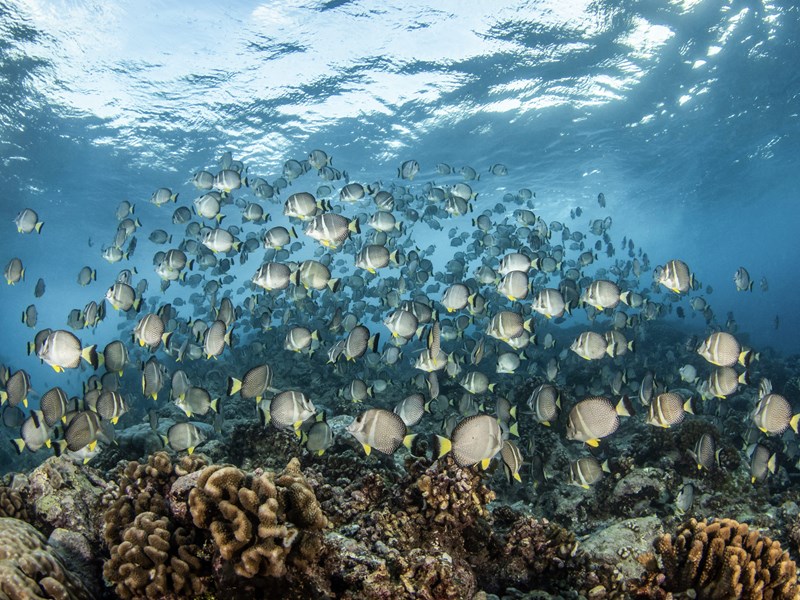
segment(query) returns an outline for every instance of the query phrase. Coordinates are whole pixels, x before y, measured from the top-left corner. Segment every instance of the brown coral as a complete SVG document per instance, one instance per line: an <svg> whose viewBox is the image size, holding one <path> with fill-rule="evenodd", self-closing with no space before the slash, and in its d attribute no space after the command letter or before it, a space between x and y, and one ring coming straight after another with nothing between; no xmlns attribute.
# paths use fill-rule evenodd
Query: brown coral
<svg viewBox="0 0 800 600"><path fill-rule="evenodd" d="M171 513L168 499L174 482L206 464L201 458L186 456L174 465L167 453L159 452L149 457L147 463L130 462L123 468L115 493L108 499L109 506L105 513L104 537L110 552L110 559L104 564L104 574L107 580L116 585L116 594L122 598L163 598L173 594L198 594L204 590L204 583L210 572L209 560L201 558L200 546L203 541L193 528L181 527L181 520ZM176 502L176 510L180 510L180 504Z"/></svg>
<svg viewBox="0 0 800 600"><path fill-rule="evenodd" d="M199 476L196 487L189 492L189 506L195 527L210 531L221 557L232 563L236 574L241 577L252 578L257 576L280 577L286 573L286 561L298 537L303 531L320 530L327 526L327 521L315 496L301 472L297 458L290 461L285 470L276 480L273 473L248 474L230 465L214 465L206 468Z"/></svg>
<svg viewBox="0 0 800 600"><path fill-rule="evenodd" d="M488 512L486 506L495 499L495 493L483 484L481 475L477 467L467 468L458 467L449 455L444 460L440 460L426 470L415 482L424 502L423 514L430 522L455 528L462 528L473 525L478 518L487 518Z"/></svg>
<svg viewBox="0 0 800 600"><path fill-rule="evenodd" d="M6 486L0 486L0 517L5 517L16 518L25 521L29 521L30 519L26 504L19 491Z"/></svg>
<svg viewBox="0 0 800 600"><path fill-rule="evenodd" d="M681 591L694 590L697 598L713 598L794 599L800 597L795 564L777 542L757 531L751 531L746 524L729 519L710 521L692 519L680 527L674 539L670 534L659 537L653 544L662 561L663 587L669 591Z"/></svg>
<svg viewBox="0 0 800 600"><path fill-rule="evenodd" d="M204 590L203 579L197 575L202 574L201 561L197 557L199 548L191 542L190 534L180 528L175 530L168 517L145 512L136 516L133 523L125 529L122 542L111 548L112 558L105 564L104 575L110 581L116 583L116 593L121 598L164 598L170 590L182 595L199 594Z"/></svg>
<svg viewBox="0 0 800 600"><path fill-rule="evenodd" d="M37 530L25 522L11 518L0 518L0 599L28 599L89 600L91 595L74 575L67 570L62 561Z"/></svg>

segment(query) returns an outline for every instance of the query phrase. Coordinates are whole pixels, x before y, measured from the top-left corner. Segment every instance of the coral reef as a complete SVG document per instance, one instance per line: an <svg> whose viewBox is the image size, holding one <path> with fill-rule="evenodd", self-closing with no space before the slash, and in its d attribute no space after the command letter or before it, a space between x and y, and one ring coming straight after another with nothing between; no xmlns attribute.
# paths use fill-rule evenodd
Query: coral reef
<svg viewBox="0 0 800 600"><path fill-rule="evenodd" d="M111 558L106 564L104 570L105 577L116 584L116 593L121 598L166 598L171 592L180 596L196 595L205 591L204 575L209 569L203 569L202 559L198 558L199 548L193 541L193 533L182 528L175 528L168 517L149 512L138 513L132 523L123 530L121 543L111 547Z"/></svg>
<svg viewBox="0 0 800 600"><path fill-rule="evenodd" d="M15 518L25 521L29 521L30 517L26 503L19 491L10 486L2 485L0 488L0 518L4 517Z"/></svg>
<svg viewBox="0 0 800 600"><path fill-rule="evenodd" d="M675 592L689 592L698 598L796 599L800 597L795 564L777 542L739 522L729 519L711 521L691 519L679 528L674 538L669 534L656 538L654 546L663 566L658 570L653 556L648 557L648 573L643 584L634 593L639 597L663 598L662 591Z"/></svg>
<svg viewBox="0 0 800 600"><path fill-rule="evenodd" d="M198 478L196 486L189 494L189 506L195 527L210 530L219 555L228 563L232 564L235 574L241 577L281 577L285 575L287 558L301 533L326 528L327 520L300 470L297 458L291 460L282 474L276 480L272 472L250 475L230 465L215 465L205 468Z"/></svg>
<svg viewBox="0 0 800 600"><path fill-rule="evenodd" d="M77 577L66 568L55 550L48 545L44 537L31 525L17 519L9 518L0 518L0 600L38 599L77 600L89 600L93 597Z"/></svg>
<svg viewBox="0 0 800 600"><path fill-rule="evenodd" d="M123 469L116 488L107 500L109 504L104 516L104 536L110 552L110 559L105 563L103 572L106 579L115 585L115 591L119 598L165 598L174 595L200 594L205 588L204 578L210 574L210 566L201 557L199 540L192 528L177 526L167 500L173 484L179 479L206 465L200 456L186 456L174 464L167 453L159 452L149 457L147 463L130 462Z"/></svg>

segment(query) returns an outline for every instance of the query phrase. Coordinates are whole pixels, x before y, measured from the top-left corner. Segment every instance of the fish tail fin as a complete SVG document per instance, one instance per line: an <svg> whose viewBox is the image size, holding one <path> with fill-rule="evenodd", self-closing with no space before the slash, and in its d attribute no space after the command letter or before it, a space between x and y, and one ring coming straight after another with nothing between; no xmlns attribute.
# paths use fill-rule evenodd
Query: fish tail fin
<svg viewBox="0 0 800 600"><path fill-rule="evenodd" d="M438 444L438 457L436 458L441 458L451 451L452 447L451 440L442 436L437 435L436 437Z"/></svg>
<svg viewBox="0 0 800 600"><path fill-rule="evenodd" d="M403 439L403 444L406 448L410 450L413 443L413 440L416 438L417 434L407 434Z"/></svg>
<svg viewBox="0 0 800 600"><path fill-rule="evenodd" d="M242 384L241 380L237 379L234 377L228 377L228 390L227 392L228 396L233 396L237 392L242 389Z"/></svg>
<svg viewBox="0 0 800 600"><path fill-rule="evenodd" d="M378 333L375 334L369 338L367 346L371 351L376 352L378 346L380 334Z"/></svg>
<svg viewBox="0 0 800 600"><path fill-rule="evenodd" d="M99 357L96 349L96 345L92 345L82 349L81 354L82 358L92 366L96 370L99 365Z"/></svg>

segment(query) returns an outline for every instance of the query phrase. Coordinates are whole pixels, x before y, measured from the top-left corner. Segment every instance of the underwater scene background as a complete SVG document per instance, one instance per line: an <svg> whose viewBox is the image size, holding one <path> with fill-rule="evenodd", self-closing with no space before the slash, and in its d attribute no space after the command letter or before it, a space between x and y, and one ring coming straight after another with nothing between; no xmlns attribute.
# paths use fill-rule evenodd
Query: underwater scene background
<svg viewBox="0 0 800 600"><path fill-rule="evenodd" d="M366 1L187 3L0 1L0 157L3 175L0 382L0 598L798 598L795 561L800 550L800 335L798 263L798 8L788 2L370 2Z"/></svg>

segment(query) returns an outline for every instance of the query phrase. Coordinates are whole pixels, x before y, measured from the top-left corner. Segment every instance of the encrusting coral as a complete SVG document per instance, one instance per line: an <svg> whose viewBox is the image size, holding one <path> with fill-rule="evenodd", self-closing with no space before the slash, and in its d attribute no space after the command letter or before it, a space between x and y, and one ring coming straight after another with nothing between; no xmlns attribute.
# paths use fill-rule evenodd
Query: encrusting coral
<svg viewBox="0 0 800 600"><path fill-rule="evenodd" d="M722 519L710 521L691 519L679 528L674 538L668 534L659 537L654 543L657 554L661 556L662 568L657 571L653 560L649 567L649 580L668 592L684 592L692 590L696 598L745 598L771 600L800 598L795 564L777 542L744 524L731 519ZM648 590L648 597L659 597L652 590Z"/></svg>
<svg viewBox="0 0 800 600"><path fill-rule="evenodd" d="M46 599L69 600L88 600L93 597L85 588L77 577L68 571L54 550L50 548L45 539L34 527L20 520L11 518L0 518L0 600L29 600Z"/></svg>

